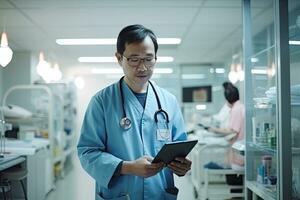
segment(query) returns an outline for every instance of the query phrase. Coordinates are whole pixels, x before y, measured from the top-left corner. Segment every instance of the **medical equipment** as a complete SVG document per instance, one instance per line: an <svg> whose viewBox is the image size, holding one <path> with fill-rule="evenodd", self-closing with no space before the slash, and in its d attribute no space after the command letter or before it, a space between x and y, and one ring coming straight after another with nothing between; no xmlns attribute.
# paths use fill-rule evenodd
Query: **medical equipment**
<svg viewBox="0 0 300 200"><path fill-rule="evenodd" d="M131 126L132 122L131 122L130 118L128 118L125 111L124 102L124 97L122 85L122 81L124 77L124 76L120 79L119 83L120 93L122 106L123 112L123 116L120 121L120 126L125 130L127 130L131 128ZM155 113L154 115L154 119L157 124L158 121L157 115L161 113L164 114L167 124L169 123L169 119L168 115L166 111L162 109L160 101L157 93L152 83L149 81L150 84L155 94L156 100L158 105L158 109Z"/></svg>

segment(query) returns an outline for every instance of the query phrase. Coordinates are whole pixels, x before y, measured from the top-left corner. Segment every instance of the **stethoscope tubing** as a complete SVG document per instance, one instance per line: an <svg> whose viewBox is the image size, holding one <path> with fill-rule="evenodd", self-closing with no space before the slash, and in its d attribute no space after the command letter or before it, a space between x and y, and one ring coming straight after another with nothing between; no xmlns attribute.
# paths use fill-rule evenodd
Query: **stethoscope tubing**
<svg viewBox="0 0 300 200"><path fill-rule="evenodd" d="M120 124L122 128L126 130L130 128L132 123L130 119L127 117L124 104L125 104L124 99L124 95L123 91L122 82L124 78L124 75L119 81L119 85L121 101L122 106L123 116L120 121ZM166 119L166 122L169 123L169 118L168 113L164 110L162 108L160 100L153 84L152 84L150 80L149 82L154 92L156 99L158 107L158 110L155 112L154 117L155 122L158 123L158 114L163 113ZM122 123L125 121L129 122L128 121L128 119L130 123Z"/></svg>

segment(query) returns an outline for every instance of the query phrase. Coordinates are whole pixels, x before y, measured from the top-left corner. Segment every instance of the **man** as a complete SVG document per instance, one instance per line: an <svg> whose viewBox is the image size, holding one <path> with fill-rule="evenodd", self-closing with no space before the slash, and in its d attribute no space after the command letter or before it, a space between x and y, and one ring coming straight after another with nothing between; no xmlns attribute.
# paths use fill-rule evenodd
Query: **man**
<svg viewBox="0 0 300 200"><path fill-rule="evenodd" d="M165 163L151 163L154 157L166 142L186 140L186 135L182 115L175 97L165 90L150 82L156 60L158 46L156 37L152 31L141 25L132 25L124 28L119 34L117 42L117 51L115 55L125 75L120 81L109 86L99 92L92 98L85 115L78 145L78 154L83 167L96 181L96 199L131 199L135 200L148 199L176 199L178 190L174 186L173 173L183 177L191 166L191 161L185 158L178 158L166 166Z"/></svg>

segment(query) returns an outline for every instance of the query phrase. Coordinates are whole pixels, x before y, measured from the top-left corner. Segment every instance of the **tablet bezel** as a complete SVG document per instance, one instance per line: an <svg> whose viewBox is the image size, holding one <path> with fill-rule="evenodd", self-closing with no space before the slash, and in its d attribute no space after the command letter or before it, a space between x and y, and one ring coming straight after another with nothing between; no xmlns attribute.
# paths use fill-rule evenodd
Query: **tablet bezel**
<svg viewBox="0 0 300 200"><path fill-rule="evenodd" d="M164 144L153 160L152 163L164 162L164 163L168 164L176 158L174 157L186 157L194 147L197 144L198 140L189 140L185 141L178 141Z"/></svg>

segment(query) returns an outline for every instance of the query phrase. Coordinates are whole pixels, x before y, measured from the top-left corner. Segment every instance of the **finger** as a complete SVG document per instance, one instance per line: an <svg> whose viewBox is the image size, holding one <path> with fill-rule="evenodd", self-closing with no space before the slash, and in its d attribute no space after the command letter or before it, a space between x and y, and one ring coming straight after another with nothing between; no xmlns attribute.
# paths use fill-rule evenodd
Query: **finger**
<svg viewBox="0 0 300 200"><path fill-rule="evenodd" d="M192 161L186 158L176 157L175 160L176 161L180 162L179 163L187 165L189 167L190 167L192 162L190 162Z"/></svg>
<svg viewBox="0 0 300 200"><path fill-rule="evenodd" d="M156 175L160 170L161 169L157 169L155 170L147 170L146 175L145 173L145 177L150 177Z"/></svg>
<svg viewBox="0 0 300 200"><path fill-rule="evenodd" d="M177 168L182 170L186 172L190 170L191 169L191 165L189 164L182 163L184 164L178 163L176 161L174 162L169 163L171 164L171 165L176 167Z"/></svg>
<svg viewBox="0 0 300 200"><path fill-rule="evenodd" d="M167 166L177 173L184 174L185 174L187 170L184 168L178 167L178 166L171 163Z"/></svg>
<svg viewBox="0 0 300 200"><path fill-rule="evenodd" d="M181 175L185 175L185 172L181 172L174 168L174 166L168 165L168 168L174 173L181 176Z"/></svg>
<svg viewBox="0 0 300 200"><path fill-rule="evenodd" d="M148 165L146 165L147 170L148 169L156 169L160 168L165 164L161 163L152 163Z"/></svg>
<svg viewBox="0 0 300 200"><path fill-rule="evenodd" d="M186 161L181 162L175 161L174 161L170 163L172 165L185 170L188 171L189 170L191 166L190 163L185 163Z"/></svg>
<svg viewBox="0 0 300 200"><path fill-rule="evenodd" d="M185 159L185 158L180 157L176 157L175 160L176 161L181 162L179 163L184 163Z"/></svg>
<svg viewBox="0 0 300 200"><path fill-rule="evenodd" d="M153 158L153 157L146 155L144 157L147 161L152 162Z"/></svg>

